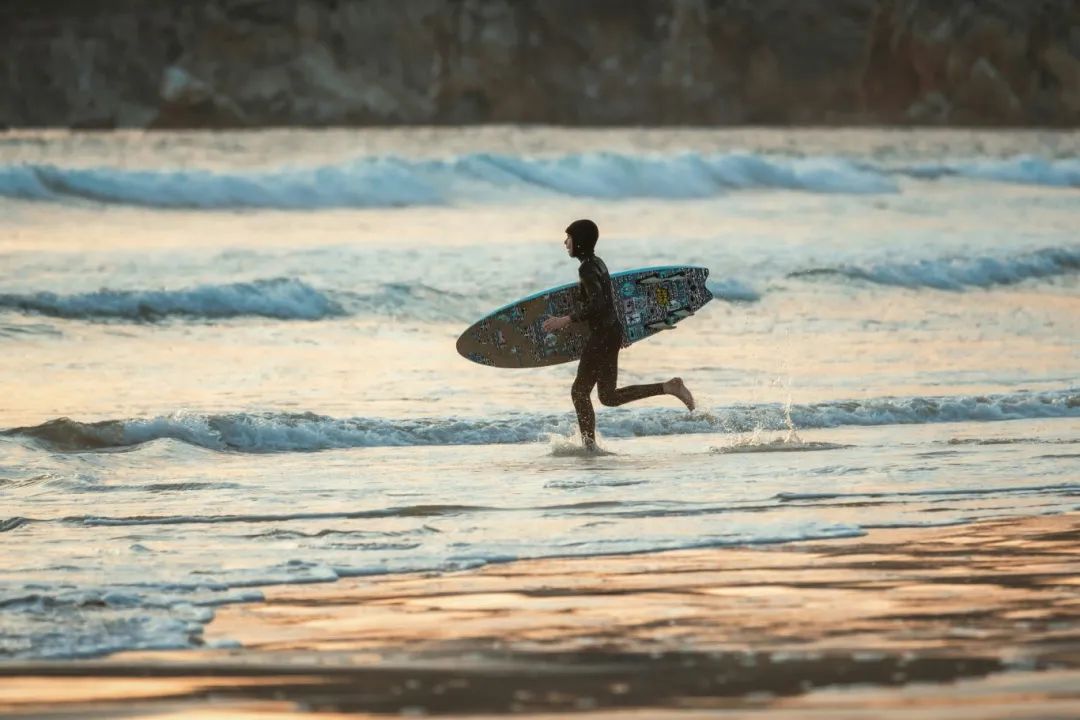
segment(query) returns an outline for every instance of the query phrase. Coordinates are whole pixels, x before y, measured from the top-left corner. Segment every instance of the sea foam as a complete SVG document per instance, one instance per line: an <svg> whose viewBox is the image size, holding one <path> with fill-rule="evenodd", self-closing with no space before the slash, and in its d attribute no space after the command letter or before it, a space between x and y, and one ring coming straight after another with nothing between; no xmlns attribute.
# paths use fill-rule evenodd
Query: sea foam
<svg viewBox="0 0 1080 720"><path fill-rule="evenodd" d="M526 414L485 419L455 417L403 419L363 418L342 419L313 414L267 413L204 414L185 412L145 419L137 418L86 423L62 417L39 425L6 430L3 435L29 438L53 450L82 451L134 446L165 438L213 450L252 453L301 452L360 447L500 444L544 441L551 433L568 434L571 424L566 414ZM616 409L602 415L599 426L607 438L704 433L739 433L765 429L816 428L970 421L997 421L1029 418L1080 417L1080 394L1074 390L977 396L882 398L786 406L778 404L734 406L693 413L666 410Z"/></svg>

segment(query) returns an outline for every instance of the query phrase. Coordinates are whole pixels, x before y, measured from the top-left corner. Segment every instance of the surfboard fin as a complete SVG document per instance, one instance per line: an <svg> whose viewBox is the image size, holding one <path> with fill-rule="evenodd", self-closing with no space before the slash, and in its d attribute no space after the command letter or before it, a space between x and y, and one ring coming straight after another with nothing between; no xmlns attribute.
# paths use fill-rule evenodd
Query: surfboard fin
<svg viewBox="0 0 1080 720"><path fill-rule="evenodd" d="M651 330L659 330L674 329L677 322L693 314L693 312L687 308L682 308L668 314L662 322L655 322L648 325Z"/></svg>

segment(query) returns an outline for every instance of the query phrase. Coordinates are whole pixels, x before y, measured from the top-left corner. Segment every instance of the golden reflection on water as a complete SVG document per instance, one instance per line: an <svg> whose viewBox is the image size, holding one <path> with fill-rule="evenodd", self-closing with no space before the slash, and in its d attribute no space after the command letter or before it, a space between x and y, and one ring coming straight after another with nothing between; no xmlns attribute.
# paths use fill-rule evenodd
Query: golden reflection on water
<svg viewBox="0 0 1080 720"><path fill-rule="evenodd" d="M563 688L571 672L579 685L593 673L599 686L564 691L556 703L601 696L642 690L607 678L632 658L654 657L653 695L635 702L668 704L665 682L688 681L717 682L716 693L690 694L676 705L717 709L748 703L782 718L808 711L878 708L889 717L905 717L914 701L936 717L973 717L967 710L1000 705L1010 712L986 717L1028 717L1015 707L1038 708L1052 718L1077 699L1074 637L1080 614L1076 591L1080 521L1076 514L984 522L952 529L876 531L866 538L758 548L733 548L591 558L526 561L469 572L346 580L332 585L269 588L265 604L221 607L207 638L241 640L245 650L213 649L148 654L128 651L84 666L85 677L41 677L28 668L24 677L0 677L0 708L34 716L35 710L73 709L127 702L127 715L215 717L290 716L316 705L325 711L387 701L395 687L422 693L422 705L437 711L443 689L454 683L515 683L523 699L550 680ZM721 680L741 684L743 675L768 692L727 698ZM814 689L822 668L833 668L844 677L841 689ZM1055 663L1060 670L978 678L1005 667L1033 667ZM212 677L214 667L228 668L228 677ZM586 673L562 663L585 663ZM908 672L924 678L909 685ZM613 707L611 717L630 717Z"/></svg>
<svg viewBox="0 0 1080 720"><path fill-rule="evenodd" d="M1053 642L1066 618L1080 620L1075 588L1080 562L1075 554L1076 515L990 522L958 529L874 531L868 539L838 540L767 549L741 548L593 558L527 561L460 574L341 582L331 587L272 588L264 605L222 609L209 634L234 639L257 651L366 649L408 647L418 653L448 643L470 642L480 647L509 645L522 650L573 651L590 647L602 637L605 648L631 652L673 650L687 643L700 650L769 649L805 652L830 652L854 647L883 652L919 651L940 647L973 654L1010 654Z"/></svg>

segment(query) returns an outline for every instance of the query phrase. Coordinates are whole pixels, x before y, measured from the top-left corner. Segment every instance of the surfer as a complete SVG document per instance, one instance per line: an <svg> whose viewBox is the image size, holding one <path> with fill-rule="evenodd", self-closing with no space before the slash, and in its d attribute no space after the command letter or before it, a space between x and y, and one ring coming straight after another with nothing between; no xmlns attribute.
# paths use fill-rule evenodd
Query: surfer
<svg viewBox="0 0 1080 720"><path fill-rule="evenodd" d="M542 325L543 332L556 332L575 322L586 321L589 331L571 393L584 446L588 449L595 449L595 415L590 396L594 386L598 387L599 401L606 406L617 406L644 398L660 395L674 395L691 410L695 407L693 396L679 377L660 383L634 385L617 388L618 356L623 344L623 330L617 314L613 289L607 267L593 252L598 239L598 228L592 220L580 219L567 226L564 244L569 255L578 259L582 304L570 315L548 318Z"/></svg>

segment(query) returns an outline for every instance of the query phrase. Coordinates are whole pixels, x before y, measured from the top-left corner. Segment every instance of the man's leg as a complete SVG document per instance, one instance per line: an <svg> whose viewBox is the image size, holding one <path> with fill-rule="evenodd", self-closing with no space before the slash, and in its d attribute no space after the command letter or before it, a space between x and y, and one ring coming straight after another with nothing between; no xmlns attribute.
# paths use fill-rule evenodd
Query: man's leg
<svg viewBox="0 0 1080 720"><path fill-rule="evenodd" d="M600 402L606 406L617 406L648 397L667 394L663 383L657 383L627 386L622 388L617 388L618 360L620 345L618 338L613 342L609 342L602 350L597 383Z"/></svg>
<svg viewBox="0 0 1080 720"><path fill-rule="evenodd" d="M616 337L603 347L597 382L599 400L606 406L618 406L644 398L668 394L678 397L691 411L696 406L693 397L680 378L674 378L662 383L635 385L617 388L618 357L621 346L621 338Z"/></svg>
<svg viewBox="0 0 1080 720"><path fill-rule="evenodd" d="M593 388L596 384L600 368L601 353L591 337L586 343L578 368L577 375L572 387L571 395L577 416L583 443L586 447L595 445L595 415L590 396Z"/></svg>

